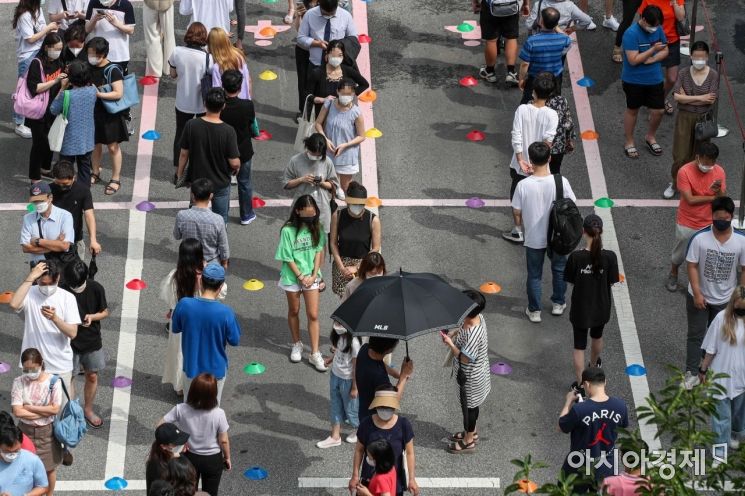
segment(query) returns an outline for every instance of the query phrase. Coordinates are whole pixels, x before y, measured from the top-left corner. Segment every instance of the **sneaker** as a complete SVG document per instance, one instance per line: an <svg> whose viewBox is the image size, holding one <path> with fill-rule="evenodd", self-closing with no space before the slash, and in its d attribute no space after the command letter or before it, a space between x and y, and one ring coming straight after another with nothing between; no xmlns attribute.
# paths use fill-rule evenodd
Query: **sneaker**
<svg viewBox="0 0 745 496"><path fill-rule="evenodd" d="M512 86L517 86L519 83L519 81L517 73L513 72L507 72L506 76L505 77L505 83Z"/></svg>
<svg viewBox="0 0 745 496"><path fill-rule="evenodd" d="M602 361L600 357L599 356L594 366L591 362L588 362L588 368L596 367L600 368L602 364Z"/></svg>
<svg viewBox="0 0 745 496"><path fill-rule="evenodd" d="M340 446L342 443L341 438L335 439L330 436L325 439L316 443L317 448L324 449Z"/></svg>
<svg viewBox="0 0 745 496"><path fill-rule="evenodd" d="M689 390L692 389L700 384L700 380L698 376L694 374L689 371L686 371L684 381L684 387Z"/></svg>
<svg viewBox="0 0 745 496"><path fill-rule="evenodd" d="M294 363L299 363L302 359L303 345L300 341L293 344L292 349L290 355L290 361Z"/></svg>
<svg viewBox="0 0 745 496"><path fill-rule="evenodd" d="M669 182L667 187L663 193L663 197L666 199L671 199L675 196L676 190L673 186L673 182Z"/></svg>
<svg viewBox="0 0 745 496"><path fill-rule="evenodd" d="M531 322L536 323L540 323L541 321L541 312L540 310L536 311L531 311L526 306L525 313L526 315Z"/></svg>
<svg viewBox="0 0 745 496"><path fill-rule="evenodd" d="M241 225L248 225L252 223L256 218L257 217L255 213L246 218L241 218L241 222L240 220Z"/></svg>
<svg viewBox="0 0 745 496"><path fill-rule="evenodd" d="M551 314L555 316L562 316L566 307L566 304L561 304L553 303L552 308Z"/></svg>
<svg viewBox="0 0 745 496"><path fill-rule="evenodd" d="M602 23L603 27L607 28L613 31L617 31L619 27L619 22L614 18L616 17L612 16L604 19Z"/></svg>
<svg viewBox="0 0 745 496"><path fill-rule="evenodd" d="M597 26L592 20L586 29L586 30L591 31L593 31L597 29Z"/></svg>
<svg viewBox="0 0 745 496"><path fill-rule="evenodd" d="M524 243L524 237L522 231L518 230L518 229L513 227L513 229L509 233L503 231L502 236L504 239L514 243Z"/></svg>
<svg viewBox="0 0 745 496"><path fill-rule="evenodd" d="M496 83L497 81L497 77L495 72L488 72L485 66L482 66L479 70L479 76L483 79L490 83Z"/></svg>
<svg viewBox="0 0 745 496"><path fill-rule="evenodd" d="M346 442L352 444L358 443L357 442L358 439L356 433L350 433L345 439Z"/></svg>
<svg viewBox="0 0 745 496"><path fill-rule="evenodd" d="M740 441L734 437L734 433L733 432L732 436L728 442L728 447L733 450L738 450L740 446Z"/></svg>
<svg viewBox="0 0 745 496"><path fill-rule="evenodd" d="M311 354L308 359L310 364L314 366L318 372L323 372L328 371L324 361L323 357L320 352L316 352Z"/></svg>
<svg viewBox="0 0 745 496"><path fill-rule="evenodd" d="M32 138L32 134L30 129L26 126L22 124L15 126L15 134L25 139L30 139Z"/></svg>
<svg viewBox="0 0 745 496"><path fill-rule="evenodd" d="M678 280L677 276L673 274L669 274L667 280L666 285L666 289L671 292L677 292L678 290Z"/></svg>

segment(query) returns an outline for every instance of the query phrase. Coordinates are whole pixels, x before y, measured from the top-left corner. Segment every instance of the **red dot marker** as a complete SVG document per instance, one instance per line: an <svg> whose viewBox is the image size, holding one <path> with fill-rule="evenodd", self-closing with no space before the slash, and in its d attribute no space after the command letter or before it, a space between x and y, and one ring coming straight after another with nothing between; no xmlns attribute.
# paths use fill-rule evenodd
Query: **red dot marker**
<svg viewBox="0 0 745 496"><path fill-rule="evenodd" d="M459 80L460 85L464 87L472 87L478 85L478 80L475 78L471 76L465 76Z"/></svg>
<svg viewBox="0 0 745 496"><path fill-rule="evenodd" d="M467 139L474 142L479 142L485 140L485 135L483 132L476 130L471 130L466 136Z"/></svg>
<svg viewBox="0 0 745 496"><path fill-rule="evenodd" d="M358 37L359 42L362 43L371 43L372 39L371 37L366 34L360 34Z"/></svg>
<svg viewBox="0 0 745 496"><path fill-rule="evenodd" d="M255 139L259 141L267 141L272 139L272 134L263 129L261 130L260 130L259 134Z"/></svg>
<svg viewBox="0 0 745 496"><path fill-rule="evenodd" d="M259 197L253 197L252 200L252 206L254 209L263 207L267 204L264 200Z"/></svg>
<svg viewBox="0 0 745 496"><path fill-rule="evenodd" d="M157 77L151 76L142 76L144 77L140 78L139 83L144 86L148 85L152 85L156 84L158 81Z"/></svg>
<svg viewBox="0 0 745 496"><path fill-rule="evenodd" d="M145 289L147 288L147 284L143 280L135 278L135 279L130 280L126 285L127 288L131 290L140 290Z"/></svg>

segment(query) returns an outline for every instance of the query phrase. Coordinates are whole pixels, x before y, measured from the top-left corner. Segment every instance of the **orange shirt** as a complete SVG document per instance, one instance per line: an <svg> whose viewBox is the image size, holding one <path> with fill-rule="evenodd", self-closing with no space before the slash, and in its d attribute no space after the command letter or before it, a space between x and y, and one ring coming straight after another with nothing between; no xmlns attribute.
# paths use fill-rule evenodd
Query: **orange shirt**
<svg viewBox="0 0 745 496"><path fill-rule="evenodd" d="M670 0L643 0L638 11L640 15L647 6L651 5L659 7L661 9L663 16L663 22L662 27L669 44L672 44L679 41L679 36L677 32L675 13L673 7L670 2ZM676 0L678 5L685 5L685 0Z"/></svg>
<svg viewBox="0 0 745 496"><path fill-rule="evenodd" d="M678 172L676 183L678 191L682 192L686 191L695 196L712 196L716 193L711 189L712 183L717 179L721 180L721 190L726 192L725 171L717 164L709 173L704 173L699 170L696 162L691 162L682 166ZM709 226L712 222L711 203L692 205L685 201L681 194L676 220L677 224L696 230Z"/></svg>

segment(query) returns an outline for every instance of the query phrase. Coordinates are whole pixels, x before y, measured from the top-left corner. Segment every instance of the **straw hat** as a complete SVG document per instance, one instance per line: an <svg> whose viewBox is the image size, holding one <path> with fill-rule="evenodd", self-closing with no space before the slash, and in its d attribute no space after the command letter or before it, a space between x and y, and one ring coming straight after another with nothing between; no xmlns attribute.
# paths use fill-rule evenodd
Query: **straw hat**
<svg viewBox="0 0 745 496"><path fill-rule="evenodd" d="M392 408L399 411L400 405L398 396L398 392L394 391L381 390L375 392L375 396L369 408L374 409L380 407L385 407Z"/></svg>

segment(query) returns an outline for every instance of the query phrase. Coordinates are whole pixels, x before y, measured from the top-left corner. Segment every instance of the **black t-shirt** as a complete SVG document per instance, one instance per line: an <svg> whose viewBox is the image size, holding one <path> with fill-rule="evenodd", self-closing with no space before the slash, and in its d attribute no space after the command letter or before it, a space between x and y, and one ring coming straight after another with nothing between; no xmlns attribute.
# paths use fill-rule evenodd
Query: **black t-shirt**
<svg viewBox="0 0 745 496"><path fill-rule="evenodd" d="M250 127L255 117L254 105L252 101L236 97L226 98L226 105L221 114L221 120L233 127L236 133L238 149L240 154L240 161L242 164L248 162L252 157L254 153L251 136Z"/></svg>
<svg viewBox="0 0 745 496"><path fill-rule="evenodd" d="M47 60L43 60L42 57L36 57L31 62L28 69L27 78L27 87L30 93L34 96L37 94L36 89L38 84L42 83L41 70L43 65L45 80L48 81L57 77L62 72L63 64L59 59L53 61ZM56 97L60 89L60 83L53 85L49 90L49 106Z"/></svg>
<svg viewBox="0 0 745 496"><path fill-rule="evenodd" d="M357 431L357 435L358 439L366 449L369 444L379 439L383 439L387 440L393 449L394 454L397 479L397 489L396 494L401 495L406 487L406 473L404 470L405 457L404 453L405 447L414 437L413 427L408 419L399 415L396 423L391 429L385 430L380 428L375 425L372 417L368 417L361 422ZM371 466L363 459L361 475L361 479L368 481L374 475L374 467Z"/></svg>
<svg viewBox="0 0 745 496"><path fill-rule="evenodd" d="M190 183L199 178L206 178L211 180L216 191L226 187L230 184L232 170L228 162L229 159L239 159L240 155L237 144L237 138L235 130L229 125L225 123L213 123L200 118L188 120L185 126L181 140L180 147L189 151L189 167L187 179Z"/></svg>
<svg viewBox="0 0 745 496"><path fill-rule="evenodd" d="M114 82L123 80L123 73L120 66L111 62L102 67L94 67L90 66L92 84L98 88L106 84L113 84ZM106 111L101 99L97 99L95 106L95 113L100 115L108 115L108 112ZM107 68L112 65L116 66L109 71L109 75L108 80L105 74Z"/></svg>
<svg viewBox="0 0 745 496"><path fill-rule="evenodd" d="M87 52L84 47L76 57L67 45L62 51L61 58L63 64L67 65L75 61L79 61L87 63Z"/></svg>
<svg viewBox="0 0 745 496"><path fill-rule="evenodd" d="M359 403L358 414L360 421L372 415L375 411L370 410L369 406L374 398L376 388L382 385L390 385L391 383L383 361L371 359L368 354L369 344L363 344L360 348L356 359L355 376L358 391Z"/></svg>
<svg viewBox="0 0 745 496"><path fill-rule="evenodd" d="M86 283L86 288L80 293L76 293L70 290L76 299L81 320L87 315L101 312L107 309L107 302L104 288L96 280L89 279ZM71 346L73 350L79 353L88 353L102 349L102 343L100 325L100 321L93 321L90 327L86 327L81 324L78 327L78 332L76 338L71 341Z"/></svg>
<svg viewBox="0 0 745 496"><path fill-rule="evenodd" d="M572 253L568 258L564 273L564 280L574 285L571 299L570 322L576 327L584 329L605 325L610 319L611 307L611 285L620 281L616 254L608 250L602 250L602 268L599 275L593 272L591 255L589 250L579 250Z"/></svg>
<svg viewBox="0 0 745 496"><path fill-rule="evenodd" d="M93 209L92 195L90 189L75 181L69 190L62 190L60 186L55 183L51 183L50 185L53 196L53 205L69 212L73 218L75 237L75 242L79 241L83 239L83 216L85 211Z"/></svg>

